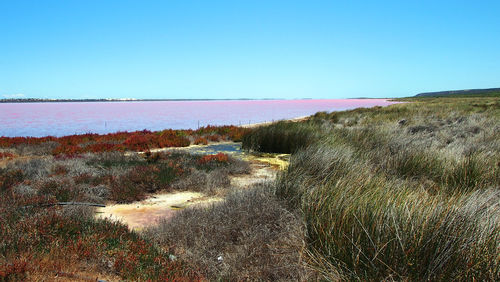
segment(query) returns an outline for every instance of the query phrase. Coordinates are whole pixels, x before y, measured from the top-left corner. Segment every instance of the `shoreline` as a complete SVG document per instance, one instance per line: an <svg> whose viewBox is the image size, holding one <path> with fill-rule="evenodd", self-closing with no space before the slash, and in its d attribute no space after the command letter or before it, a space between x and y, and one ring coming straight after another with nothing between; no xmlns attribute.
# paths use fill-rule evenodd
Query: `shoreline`
<svg viewBox="0 0 500 282"><path fill-rule="evenodd" d="M268 125L282 121L299 122L303 121L308 120L311 115L307 115L309 116L302 116L294 118L288 119L282 119L280 120L263 122L246 124L245 125L241 125L238 127L247 128L255 128L261 126Z"/></svg>

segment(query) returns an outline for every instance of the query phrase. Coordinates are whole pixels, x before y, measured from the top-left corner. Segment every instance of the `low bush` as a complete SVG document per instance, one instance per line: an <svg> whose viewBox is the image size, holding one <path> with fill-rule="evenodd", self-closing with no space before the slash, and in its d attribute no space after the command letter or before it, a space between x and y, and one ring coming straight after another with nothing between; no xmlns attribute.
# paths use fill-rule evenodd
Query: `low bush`
<svg viewBox="0 0 500 282"><path fill-rule="evenodd" d="M25 178L25 176L22 170L16 169L18 170L12 170L4 169L0 168L0 192L2 192L6 191L11 188L15 185L21 183Z"/></svg>
<svg viewBox="0 0 500 282"><path fill-rule="evenodd" d="M167 254L118 223L102 220L96 220L83 215L86 213L67 213L65 209L52 207L40 207L36 204L48 203L46 199L40 198L10 198L8 203L4 199L0 204L0 222L2 226L0 233L1 242L0 247L0 280L4 281L17 280L31 280L40 275L47 277L53 277L57 273L63 272L67 269L73 269L78 265L83 269L98 269L100 273L118 274L124 280L194 280L203 278L194 270L181 260L172 261Z"/></svg>
<svg viewBox="0 0 500 282"><path fill-rule="evenodd" d="M195 139L194 144L197 145L206 145L208 144L208 140L206 138L202 137L199 137Z"/></svg>
<svg viewBox="0 0 500 282"><path fill-rule="evenodd" d="M63 177L64 178L57 178L55 177L48 180L36 183L35 187L39 194L50 197L53 197L59 202L78 201L83 199L83 191L80 190L71 179Z"/></svg>
<svg viewBox="0 0 500 282"><path fill-rule="evenodd" d="M177 177L183 173L182 169L178 166L167 164L160 164L158 165L137 166L126 174L117 179L117 181L112 181L110 194L110 198L118 202L129 202L144 199L147 193L152 193L161 190L170 190L171 184Z"/></svg>
<svg viewBox="0 0 500 282"><path fill-rule="evenodd" d="M211 163L218 163L223 164L228 162L228 155L223 153L218 153L214 155L205 155L201 157L198 161L198 164L201 165L205 165Z"/></svg>
<svg viewBox="0 0 500 282"><path fill-rule="evenodd" d="M303 246L303 231L301 222L292 214L283 209L270 192L268 185L263 186L246 191L230 194L223 202L209 207L183 210L172 219L161 223L158 227L147 230L144 234L160 246L172 246L170 250L179 258L192 262L208 278L212 280L270 280L274 281L305 280L310 277L307 269L301 259L301 254Z"/></svg>

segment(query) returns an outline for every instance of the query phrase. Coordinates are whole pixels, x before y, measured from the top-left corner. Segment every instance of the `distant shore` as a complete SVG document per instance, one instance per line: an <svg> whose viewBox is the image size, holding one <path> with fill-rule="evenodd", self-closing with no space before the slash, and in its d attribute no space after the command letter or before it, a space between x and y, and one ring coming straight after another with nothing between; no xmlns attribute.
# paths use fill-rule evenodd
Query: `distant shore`
<svg viewBox="0 0 500 282"><path fill-rule="evenodd" d="M332 98L298 98L294 99L276 98L237 98L231 99L227 98L215 99L204 98L198 99L147 99L125 98L116 98L96 99L53 99L31 98L3 98L5 99L0 99L0 103L45 103L86 102L147 102L176 101L249 101L253 100L260 101L288 100L328 100ZM360 97L355 98L335 98L344 100L347 99L395 99L393 98L378 98Z"/></svg>
<svg viewBox="0 0 500 282"><path fill-rule="evenodd" d="M260 100L284 100L286 99L274 98L247 98L225 99L210 99L206 98L202 99L137 99L133 98L103 99L50 99L28 98L18 98L12 99L9 98L5 99L0 99L0 103L40 103L63 102L144 102L167 101L237 101ZM311 100L311 98L301 98L299 99L289 99L292 100Z"/></svg>

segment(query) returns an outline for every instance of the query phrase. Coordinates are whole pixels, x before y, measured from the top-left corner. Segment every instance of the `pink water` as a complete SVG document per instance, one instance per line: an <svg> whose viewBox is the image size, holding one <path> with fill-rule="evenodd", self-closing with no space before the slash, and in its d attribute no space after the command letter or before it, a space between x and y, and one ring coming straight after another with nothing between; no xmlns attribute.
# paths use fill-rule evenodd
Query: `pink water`
<svg viewBox="0 0 500 282"><path fill-rule="evenodd" d="M313 114L319 111L336 111L361 107L384 106L394 103L383 99L332 99L328 100L247 100L225 101L202 101L102 102L26 103L0 103L0 136L32 136L36 137L47 136L60 136L93 132L101 134L121 131L174 129L195 129L199 126L214 125L239 125L299 117Z"/></svg>

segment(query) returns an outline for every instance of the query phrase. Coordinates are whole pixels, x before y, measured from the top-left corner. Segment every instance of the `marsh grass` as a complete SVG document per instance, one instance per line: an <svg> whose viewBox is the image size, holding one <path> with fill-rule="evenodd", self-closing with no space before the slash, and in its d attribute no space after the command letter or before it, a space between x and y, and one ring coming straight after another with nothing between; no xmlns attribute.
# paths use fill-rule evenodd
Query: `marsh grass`
<svg viewBox="0 0 500 282"><path fill-rule="evenodd" d="M286 204L288 209L301 215L306 227L307 262L326 279L335 280L500 280L500 180L499 176L500 142L500 104L498 98L443 98L409 99L410 103L331 113L318 113L302 125L275 124L273 129L259 128L245 137L251 149L265 148L269 151L282 152L283 148L298 148L292 156L290 166L278 178L275 188L275 195ZM290 136L300 135L304 127L317 135L310 144L297 137L296 143ZM287 144L282 147L267 144Z"/></svg>

